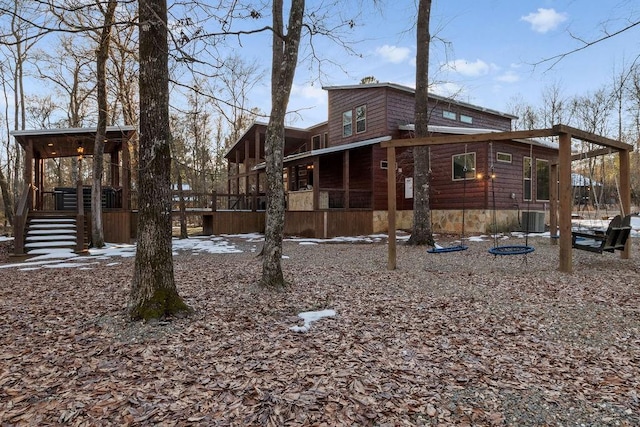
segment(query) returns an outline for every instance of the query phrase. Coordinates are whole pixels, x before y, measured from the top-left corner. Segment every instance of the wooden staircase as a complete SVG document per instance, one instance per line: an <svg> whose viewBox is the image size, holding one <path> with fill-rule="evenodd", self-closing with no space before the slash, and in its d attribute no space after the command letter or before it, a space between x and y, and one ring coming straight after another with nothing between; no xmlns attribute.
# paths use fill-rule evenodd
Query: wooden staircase
<svg viewBox="0 0 640 427"><path fill-rule="evenodd" d="M68 249L75 252L80 252L88 249L89 243L87 239L86 224L82 224L83 230L82 234L84 242L81 246L77 244L78 229L76 222L76 216L65 213L60 213L30 212L26 220L24 251L26 255L32 255L46 253L59 249Z"/></svg>

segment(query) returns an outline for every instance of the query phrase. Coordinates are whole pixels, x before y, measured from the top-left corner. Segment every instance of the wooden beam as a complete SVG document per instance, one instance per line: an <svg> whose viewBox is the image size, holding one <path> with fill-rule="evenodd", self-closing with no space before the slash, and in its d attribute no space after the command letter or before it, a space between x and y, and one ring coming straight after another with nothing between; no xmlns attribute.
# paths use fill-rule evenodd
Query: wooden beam
<svg viewBox="0 0 640 427"><path fill-rule="evenodd" d="M350 186L350 181L349 177L350 173L349 170L349 166L350 159L349 150L345 150L343 153L343 179L344 201L344 209L349 209L350 203L350 194L349 190Z"/></svg>
<svg viewBox="0 0 640 427"><path fill-rule="evenodd" d="M558 165L553 163L550 167L550 178L549 182L550 188L550 227L551 245L558 245L558 238L557 240L558 232Z"/></svg>
<svg viewBox="0 0 640 427"><path fill-rule="evenodd" d="M562 124L553 125L552 129L558 134L569 134L573 138L597 144L605 147L614 148L618 150L633 151L633 146L622 142L588 132Z"/></svg>
<svg viewBox="0 0 640 427"><path fill-rule="evenodd" d="M629 215L631 206L631 194L630 171L630 160L629 151L624 150L619 152L620 180L619 184L620 200L624 216L625 215ZM627 239L625 248L621 253L620 257L624 259L630 259L630 248L632 239Z"/></svg>
<svg viewBox="0 0 640 427"><path fill-rule="evenodd" d="M609 148L602 148L594 150L588 152L576 154L572 155L571 160L576 161L588 159L611 154L618 152L620 150Z"/></svg>
<svg viewBox="0 0 640 427"><path fill-rule="evenodd" d="M387 268L390 270L395 270L397 265L396 260L396 158L395 147L387 147L387 158L388 204L387 208L388 214L388 261Z"/></svg>
<svg viewBox="0 0 640 427"><path fill-rule="evenodd" d="M436 136L405 139L394 139L381 142L380 144L382 148L395 147L408 147L426 145L438 145L464 143L496 141L501 140L525 139L557 136L558 132L551 129L537 129L535 130L507 131L503 132L492 132L463 135L458 135Z"/></svg>
<svg viewBox="0 0 640 427"><path fill-rule="evenodd" d="M559 270L562 272L572 273L572 246L571 223L572 199L571 164L571 135L566 133L561 133L559 140L559 163L558 167L559 195L559 230L560 234L559 239L560 246L559 251Z"/></svg>

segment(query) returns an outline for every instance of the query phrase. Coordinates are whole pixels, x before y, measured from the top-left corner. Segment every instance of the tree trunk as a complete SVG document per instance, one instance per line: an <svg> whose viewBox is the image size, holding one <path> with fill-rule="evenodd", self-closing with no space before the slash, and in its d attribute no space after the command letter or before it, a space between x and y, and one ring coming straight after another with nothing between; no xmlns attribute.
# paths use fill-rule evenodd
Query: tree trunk
<svg viewBox="0 0 640 427"><path fill-rule="evenodd" d="M93 167L93 177L91 197L92 214L92 246L99 248L104 247L104 235L102 217L102 180L104 172L104 142L106 138L106 130L108 115L108 110L106 80L106 66L109 56L109 49L111 33L117 0L109 0L105 14L104 21L104 26L101 32L96 61L97 69L96 75L97 83L98 124L94 144Z"/></svg>
<svg viewBox="0 0 640 427"><path fill-rule="evenodd" d="M177 182L179 198L180 222L180 239L184 239L188 238L187 222L186 213L186 207L183 188L182 176L182 172L180 167L178 167L177 176Z"/></svg>
<svg viewBox="0 0 640 427"><path fill-rule="evenodd" d="M301 34L302 22L305 5L304 0L293 0L291 6L288 27L288 34L284 35L283 16L283 0L273 0L273 36L271 89L272 105L270 117L265 136L265 162L267 186L267 198L265 232L265 241L262 252L263 256L263 267L261 283L262 287L283 288L286 284L281 267L283 232L284 234L285 196L282 176L285 134L285 127L284 122L291 89L296 67Z"/></svg>
<svg viewBox="0 0 640 427"><path fill-rule="evenodd" d="M10 225L13 225L13 209L9 187L7 180L4 174L0 164L0 189L3 201L5 217Z"/></svg>
<svg viewBox="0 0 640 427"><path fill-rule="evenodd" d="M139 188L138 238L133 280L129 301L129 313L132 319L151 319L188 313L190 309L178 294L175 283L172 254L170 170L171 166L169 116L167 21L167 9L166 0L139 0L140 45L140 128L138 176Z"/></svg>
<svg viewBox="0 0 640 427"><path fill-rule="evenodd" d="M414 164L413 181L414 196L413 201L413 229L408 244L419 245L433 245L434 243L431 226L430 195L430 165L428 147L427 146L413 147L413 160ZM428 125L429 121L428 98L428 77L429 45L430 41L429 24L431 5L431 0L420 0L418 8L417 31L416 76L415 109L415 138L429 136Z"/></svg>

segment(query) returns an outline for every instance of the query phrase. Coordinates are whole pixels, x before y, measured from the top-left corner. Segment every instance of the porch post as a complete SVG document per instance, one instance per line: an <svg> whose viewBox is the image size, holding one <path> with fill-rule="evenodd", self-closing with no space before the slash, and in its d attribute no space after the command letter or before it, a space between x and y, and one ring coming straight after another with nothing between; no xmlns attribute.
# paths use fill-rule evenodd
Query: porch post
<svg viewBox="0 0 640 427"><path fill-rule="evenodd" d="M25 152L24 169L24 173L23 177L24 181L24 185L28 188L29 184L31 193L28 207L30 210L34 208L35 200L34 193L33 195L35 184L33 180L34 158L33 142L29 140L26 145Z"/></svg>
<svg viewBox="0 0 640 427"><path fill-rule="evenodd" d="M631 206L631 196L630 173L630 164L629 151L625 150L618 151L620 170L620 201L624 215L629 215ZM619 256L623 259L630 259L630 248L632 239L627 239L624 249Z"/></svg>
<svg viewBox="0 0 640 427"><path fill-rule="evenodd" d="M388 262L387 268L390 270L396 270L396 158L395 147L391 146L387 148L387 157L388 205L387 207L388 211Z"/></svg>
<svg viewBox="0 0 640 427"><path fill-rule="evenodd" d="M315 157L313 161L313 184L312 188L313 192L313 210L319 210L319 186L320 182L319 173L319 168L320 164L319 161L319 157Z"/></svg>
<svg viewBox="0 0 640 427"><path fill-rule="evenodd" d="M558 239L557 241L558 231L558 211L557 213L558 205L558 164L552 164L550 168L550 178L549 182L550 188L550 227L551 245L558 245Z"/></svg>
<svg viewBox="0 0 640 427"><path fill-rule="evenodd" d="M77 204L76 213L76 252L80 252L84 251L85 228L84 211L83 189L82 172L82 157L81 154L78 158L78 178L76 186L76 200Z"/></svg>
<svg viewBox="0 0 640 427"><path fill-rule="evenodd" d="M344 199L344 209L349 209L350 205L350 198L349 189L350 185L349 176L349 163L350 159L349 150L345 150L343 153L343 177Z"/></svg>
<svg viewBox="0 0 640 427"><path fill-rule="evenodd" d="M116 151L111 153L110 158L110 169L111 187L120 187L120 173L119 164L120 160L118 151Z"/></svg>
<svg viewBox="0 0 640 427"><path fill-rule="evenodd" d="M571 202L571 135L567 133L559 133L559 163L558 167L559 181L559 229L560 233L559 240L559 270L562 272L572 273L572 246L571 223L571 213L572 209Z"/></svg>
<svg viewBox="0 0 640 427"><path fill-rule="evenodd" d="M130 175L131 168L131 164L129 146L129 141L127 140L122 142L122 179L123 183L122 190L122 208L125 210L131 210L131 191L131 173Z"/></svg>

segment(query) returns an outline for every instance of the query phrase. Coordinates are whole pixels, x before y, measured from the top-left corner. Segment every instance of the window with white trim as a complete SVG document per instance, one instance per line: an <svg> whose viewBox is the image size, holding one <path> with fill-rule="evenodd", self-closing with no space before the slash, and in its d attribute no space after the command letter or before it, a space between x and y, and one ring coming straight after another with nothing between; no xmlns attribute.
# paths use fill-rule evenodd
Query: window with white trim
<svg viewBox="0 0 640 427"><path fill-rule="evenodd" d="M352 112L350 109L349 111L345 111L342 116L343 118L343 137L347 137L352 135Z"/></svg>
<svg viewBox="0 0 640 427"><path fill-rule="evenodd" d="M536 200L541 201L550 201L550 170L549 161L542 159L536 159Z"/></svg>
<svg viewBox="0 0 640 427"><path fill-rule="evenodd" d="M532 190L531 186L532 182L532 159L529 157L524 157L523 160L523 200L531 200L532 194Z"/></svg>
<svg viewBox="0 0 640 427"><path fill-rule="evenodd" d="M366 105L361 105L363 106L356 107L355 111L356 113L356 133L362 133L366 131Z"/></svg>
<svg viewBox="0 0 640 427"><path fill-rule="evenodd" d="M503 152L497 152L496 155L496 160L497 162L508 163L512 163L512 154Z"/></svg>
<svg viewBox="0 0 640 427"><path fill-rule="evenodd" d="M475 179L476 161L476 155L475 151L470 153L465 153L456 155L452 155L452 180Z"/></svg>

